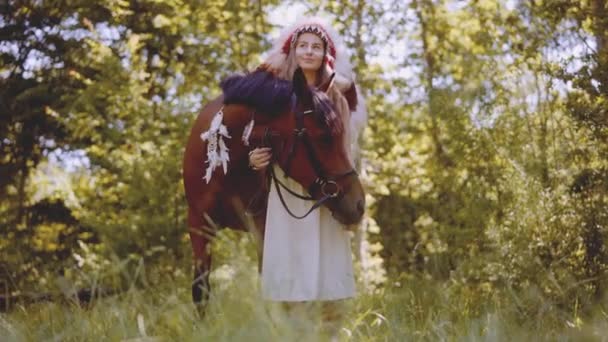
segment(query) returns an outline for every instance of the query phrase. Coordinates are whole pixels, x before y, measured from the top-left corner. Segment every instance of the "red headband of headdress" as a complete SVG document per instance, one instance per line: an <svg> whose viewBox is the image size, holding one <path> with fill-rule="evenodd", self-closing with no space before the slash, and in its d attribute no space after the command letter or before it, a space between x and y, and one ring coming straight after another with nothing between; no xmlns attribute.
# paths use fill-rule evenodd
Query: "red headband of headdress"
<svg viewBox="0 0 608 342"><path fill-rule="evenodd" d="M283 45L282 50L287 56L291 49L295 44L297 39L301 34L306 33L311 33L317 35L324 43L326 47L326 57L325 55L324 60L333 70L336 57L336 51L335 46L329 35L327 33L321 26L314 24L310 24L301 26L294 31L286 40Z"/></svg>

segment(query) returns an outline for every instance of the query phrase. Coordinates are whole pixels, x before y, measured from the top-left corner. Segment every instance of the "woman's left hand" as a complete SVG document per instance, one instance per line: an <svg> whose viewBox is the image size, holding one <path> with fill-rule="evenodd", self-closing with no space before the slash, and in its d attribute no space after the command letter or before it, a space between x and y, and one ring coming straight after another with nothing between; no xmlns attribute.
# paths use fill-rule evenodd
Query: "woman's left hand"
<svg viewBox="0 0 608 342"><path fill-rule="evenodd" d="M249 164L252 169L257 170L262 170L266 168L269 164L272 156L271 148L267 147L260 148L256 148L249 153Z"/></svg>

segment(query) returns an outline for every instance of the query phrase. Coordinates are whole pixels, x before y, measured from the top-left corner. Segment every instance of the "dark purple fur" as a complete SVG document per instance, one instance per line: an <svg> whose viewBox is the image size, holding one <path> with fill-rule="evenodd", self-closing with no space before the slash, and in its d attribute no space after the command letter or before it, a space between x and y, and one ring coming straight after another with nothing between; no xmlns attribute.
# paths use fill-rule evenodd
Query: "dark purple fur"
<svg viewBox="0 0 608 342"><path fill-rule="evenodd" d="M240 104L252 107L258 112L270 115L278 115L286 111L290 103L293 90L293 86L292 82L280 79L268 72L261 70L257 70L247 74L240 74L231 76L222 81L220 86L224 92L224 104ZM324 92L318 91L311 89L313 106L316 115L320 122L327 130L332 137L343 132L343 124L339 117L336 113L330 100Z"/></svg>
<svg viewBox="0 0 608 342"><path fill-rule="evenodd" d="M233 75L222 81L220 85L223 91L225 104L241 104L253 107L256 111L270 115L277 115L286 111L290 102L292 91L292 82L280 79L275 77L270 73L265 71L258 70L244 75Z"/></svg>

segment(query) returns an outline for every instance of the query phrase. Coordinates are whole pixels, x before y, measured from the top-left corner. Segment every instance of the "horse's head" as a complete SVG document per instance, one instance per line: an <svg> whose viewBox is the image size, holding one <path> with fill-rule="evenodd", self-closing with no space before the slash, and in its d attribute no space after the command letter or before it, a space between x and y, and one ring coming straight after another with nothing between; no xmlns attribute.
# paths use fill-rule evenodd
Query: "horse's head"
<svg viewBox="0 0 608 342"><path fill-rule="evenodd" d="M365 205L365 196L360 182L346 151L344 123L336 111L326 92L330 86L331 80L314 90L309 87L301 70L297 68L292 82L277 78L271 73L261 69L246 75L236 75L228 78L222 82L225 104L239 104L254 109L253 114L243 109L240 116L243 123L254 116L255 128L245 135L248 142L250 134L254 141L260 139L262 143L272 145L273 153L282 169L293 179L307 189L311 197L318 200L326 199L322 203L329 208L336 219L345 224L358 223L362 218Z"/></svg>
<svg viewBox="0 0 608 342"><path fill-rule="evenodd" d="M295 180L308 190L310 195L317 200L325 197L329 197L324 203L332 212L333 216L343 224L352 224L360 222L364 213L365 197L363 189L358 176L348 155L345 142L345 124L335 109L326 92L331 83L331 79L317 89L310 89L300 69L297 69L293 81L293 92L295 96L292 106L288 106L290 113L271 123L273 131L278 131L283 138L283 147L277 155L279 164L289 177Z"/></svg>

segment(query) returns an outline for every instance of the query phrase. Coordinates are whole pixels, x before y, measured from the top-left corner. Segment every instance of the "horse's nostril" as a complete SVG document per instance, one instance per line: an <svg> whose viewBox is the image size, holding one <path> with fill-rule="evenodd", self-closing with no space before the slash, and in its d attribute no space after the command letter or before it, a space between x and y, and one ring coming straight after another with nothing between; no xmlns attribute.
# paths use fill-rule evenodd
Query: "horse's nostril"
<svg viewBox="0 0 608 342"><path fill-rule="evenodd" d="M363 200L359 200L357 203L357 207L359 214L363 214L365 209L364 201Z"/></svg>

